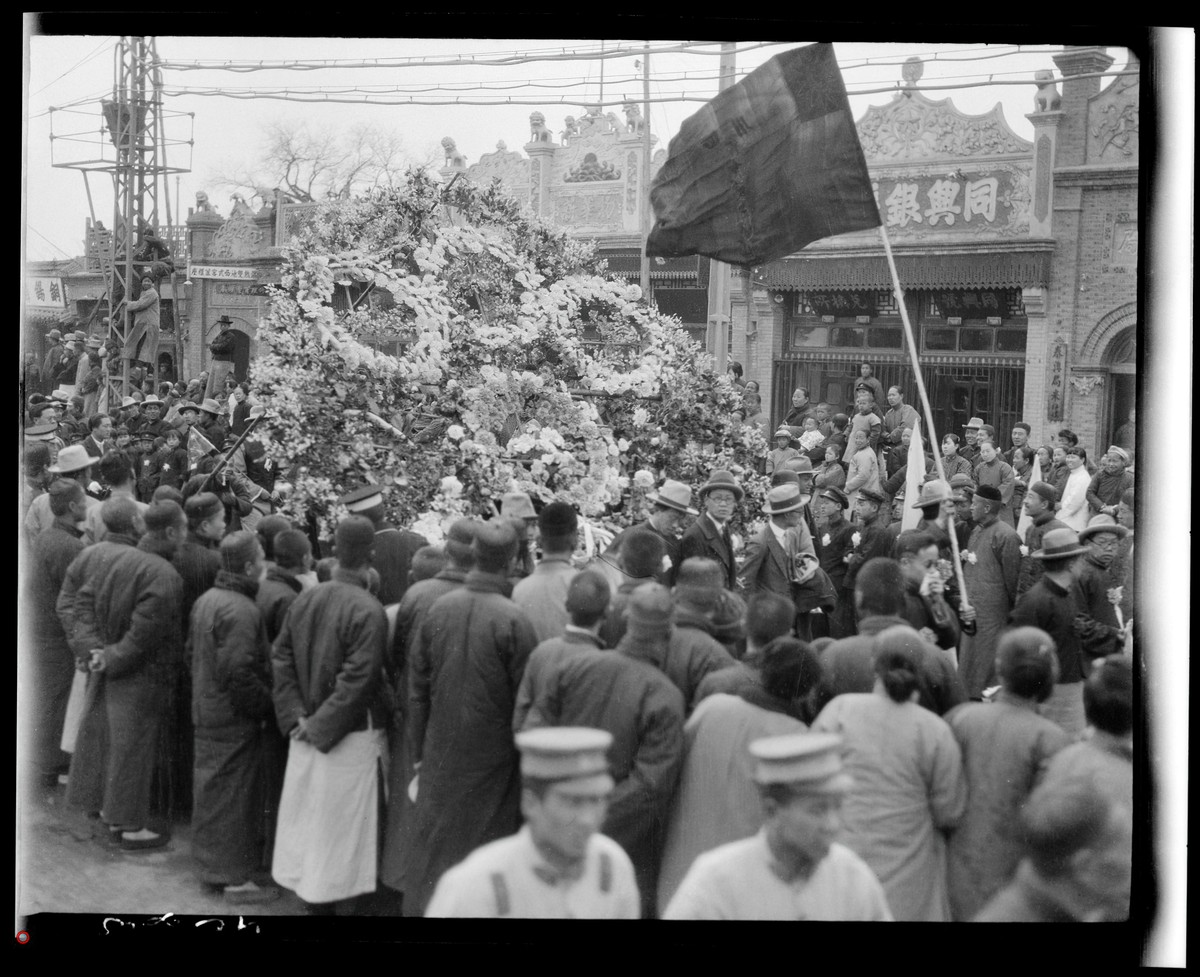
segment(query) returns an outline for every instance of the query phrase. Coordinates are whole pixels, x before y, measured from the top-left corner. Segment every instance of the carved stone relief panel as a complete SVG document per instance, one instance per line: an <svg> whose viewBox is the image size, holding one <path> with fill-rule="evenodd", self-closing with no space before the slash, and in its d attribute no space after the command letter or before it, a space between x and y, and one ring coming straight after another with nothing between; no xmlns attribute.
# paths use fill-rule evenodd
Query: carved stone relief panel
<svg viewBox="0 0 1200 977"><path fill-rule="evenodd" d="M568 194L560 192L553 197L553 219L562 226L581 231L604 231L619 230L622 226L622 210L623 194L619 191L589 192Z"/></svg>
<svg viewBox="0 0 1200 977"><path fill-rule="evenodd" d="M468 167L466 173L468 178L479 184L486 184L497 178L517 199L526 199L531 185L531 177L532 161L517 151L498 150L494 152L483 154L478 162Z"/></svg>
<svg viewBox="0 0 1200 977"><path fill-rule="evenodd" d="M252 214L243 212L230 216L214 235L208 251L209 258L220 259L232 259L261 257L267 255L270 243L265 232L255 220Z"/></svg>
<svg viewBox="0 0 1200 977"><path fill-rule="evenodd" d="M1137 164L1139 148L1139 79L1135 77L1121 77L1092 100L1088 109L1088 133L1087 156L1089 162L1126 163Z"/></svg>
<svg viewBox="0 0 1200 977"><path fill-rule="evenodd" d="M868 162L892 162L950 157L971 157L1028 153L1033 145L1010 130L999 105L986 115L968 116L954 108L950 99L932 101L916 91L897 95L887 107L872 106L857 124L860 140Z"/></svg>

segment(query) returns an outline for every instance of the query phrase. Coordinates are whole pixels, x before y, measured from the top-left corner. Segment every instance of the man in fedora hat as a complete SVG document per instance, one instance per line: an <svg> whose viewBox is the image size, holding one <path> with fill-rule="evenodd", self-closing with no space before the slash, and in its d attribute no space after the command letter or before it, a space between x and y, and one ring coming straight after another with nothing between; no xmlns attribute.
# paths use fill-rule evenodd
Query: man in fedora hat
<svg viewBox="0 0 1200 977"><path fill-rule="evenodd" d="M149 439L152 444L154 438L162 437L170 427L162 418L164 404L156 394L150 394L141 401L138 414L126 424L137 441Z"/></svg>
<svg viewBox="0 0 1200 977"><path fill-rule="evenodd" d="M49 476L69 478L77 482L87 493L93 485L92 471L96 460L90 456L81 443L62 448L58 453L56 462L47 468ZM24 519L24 529L30 542L56 521L50 506L50 495L44 494L35 497ZM89 510L101 504L98 499L89 494L86 503Z"/></svg>
<svg viewBox="0 0 1200 977"><path fill-rule="evenodd" d="M819 558L814 549L812 535L804 520L803 509L806 503L798 485L782 484L769 489L762 512L769 518L767 526L747 544L745 559L739 571L738 584L748 597L760 591L772 592L791 600L795 597L793 587L810 579L819 566ZM809 616L811 608L807 607L802 611L797 610L796 622L797 636L806 641L811 639Z"/></svg>
<svg viewBox="0 0 1200 977"><path fill-rule="evenodd" d="M227 408L214 399L210 397L204 399L198 406L198 410L201 416L198 422L194 425L205 438L218 449L224 442L229 429L225 419Z"/></svg>
<svg viewBox="0 0 1200 977"><path fill-rule="evenodd" d="M1085 669L1082 647L1075 625L1078 608L1074 594L1074 568L1079 558L1089 552L1070 527L1047 531L1042 540L1042 547L1030 555L1043 563L1043 575L1016 603L1007 621L1009 627L1032 626L1046 632L1055 643L1059 666L1059 674L1054 693L1043 707L1043 714L1072 735L1078 735L1085 727L1082 694Z"/></svg>
<svg viewBox="0 0 1200 977"><path fill-rule="evenodd" d="M1012 526L999 517L1004 505L1001 489L992 485L979 485L972 502L972 514L975 524L963 558L963 572L968 598L976 613L974 634L964 635L959 656L960 672L970 697L980 699L984 690L995 685L995 663L997 643L1016 600L1021 559L1020 538Z"/></svg>
<svg viewBox="0 0 1200 977"><path fill-rule="evenodd" d="M625 529L615 537L605 552L592 565L606 574L615 594L634 577L621 566L620 552L627 535L636 529L649 530L662 541L665 552L654 572L655 579L666 586L673 586L681 563L681 537L690 517L696 517L700 513L691 505L693 490L683 482L667 478L658 489L647 493L646 500L652 511L645 521Z"/></svg>
<svg viewBox="0 0 1200 977"><path fill-rule="evenodd" d="M959 456L967 460L973 467L977 462L979 454L977 443L980 431L984 425L982 418L973 416L963 428L965 442L958 450Z"/></svg>
<svg viewBox="0 0 1200 977"><path fill-rule="evenodd" d="M764 826L755 836L721 846L697 858L664 913L664 919L694 919L888 921L893 919L878 879L858 856L835 840L840 828L842 799L853 787L853 781L844 771L841 756L842 738L834 734L793 733L756 740L748 748L755 761L754 776L762 804Z"/></svg>
<svg viewBox="0 0 1200 977"><path fill-rule="evenodd" d="M683 694L662 669L672 636L673 601L670 592L658 583L646 583L636 590L628 603L627 630L615 651L580 646L540 676L534 698L523 720L526 729L538 726L583 726L607 730L615 739L609 752L610 770L616 785L601 830L621 846L633 863L644 916L653 914L655 887L670 801L675 790L682 757L685 706Z"/></svg>
<svg viewBox="0 0 1200 977"><path fill-rule="evenodd" d="M1120 653L1124 647L1126 635L1126 623L1120 607L1123 579L1114 572L1113 563L1122 542L1131 532L1106 513L1093 516L1079 538L1081 545L1086 545L1089 551L1074 568L1073 594L1079 616L1076 623L1084 655L1085 674L1089 672L1092 660Z"/></svg>
<svg viewBox="0 0 1200 977"><path fill-rule="evenodd" d="M228 315L222 314L217 321L219 331L209 344L211 355L210 368L204 393L206 399L220 397L224 388L226 377L232 373L234 366L233 360L236 347L236 338L233 331L233 321Z"/></svg>
<svg viewBox="0 0 1200 977"><path fill-rule="evenodd" d="M615 788L606 756L614 737L606 730L583 727L545 727L516 733L515 742L521 756L521 809L526 823L517 834L484 845L442 876L426 911L426 917L577 919L638 919L639 896L630 859L617 843L600 832Z"/></svg>
<svg viewBox="0 0 1200 977"><path fill-rule="evenodd" d="M737 569L730 524L738 505L744 496L744 490L728 470L715 470L699 491L699 497L705 511L685 533L682 539L680 556L682 560L697 556L716 560L723 568L725 589L735 590L737 586Z"/></svg>

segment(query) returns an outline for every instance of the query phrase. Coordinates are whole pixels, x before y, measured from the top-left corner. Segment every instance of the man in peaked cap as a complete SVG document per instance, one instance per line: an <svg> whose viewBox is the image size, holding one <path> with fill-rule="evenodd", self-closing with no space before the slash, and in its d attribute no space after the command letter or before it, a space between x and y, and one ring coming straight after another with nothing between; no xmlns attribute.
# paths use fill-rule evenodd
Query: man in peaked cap
<svg viewBox="0 0 1200 977"><path fill-rule="evenodd" d="M848 520L849 499L839 487L828 487L819 492L818 501L825 523L821 541L820 564L833 585L837 601L832 613L820 616L813 622L814 637L831 637L837 640L855 632L853 589L846 584L848 568L847 557L852 553L855 528Z"/></svg>
<svg viewBox="0 0 1200 977"><path fill-rule="evenodd" d="M373 523L376 537L372 565L380 575L379 601L385 606L399 603L408 587L408 579L413 553L429 543L424 537L410 531L398 529L387 521L383 498L384 486L368 484L346 494L338 500L353 514L366 517ZM407 481L402 479L398 484L407 485Z"/></svg>
<svg viewBox="0 0 1200 977"><path fill-rule="evenodd" d="M1009 627L1031 626L1046 632L1055 643L1060 673L1054 691L1042 708L1042 713L1072 735L1078 735L1085 727L1082 696L1085 668L1081 642L1074 626L1078 610L1074 593L1074 568L1079 557L1088 554L1088 548L1080 544L1077 534L1068 527L1045 532L1041 548L1030 555L1043 563L1043 574L1034 586L1019 598L1007 620Z"/></svg>
<svg viewBox="0 0 1200 977"><path fill-rule="evenodd" d="M627 609L627 630L614 652L581 646L540 674L523 727L575 725L604 729L615 738L608 754L616 786L601 829L631 857L645 917L654 913L656 878L665 836L666 819L682 759L685 706L683 694L662 670L672 631L673 602L669 591L659 583L645 583L632 593Z"/></svg>
<svg viewBox="0 0 1200 977"><path fill-rule="evenodd" d="M615 841L599 833L614 786L605 755L614 738L605 730L582 727L545 727L518 733L514 739L521 754L521 808L526 823L517 834L485 845L443 875L426 911L426 917L637 919L638 893L630 860Z"/></svg>
<svg viewBox="0 0 1200 977"><path fill-rule="evenodd" d="M538 524L542 555L532 574L517 582L513 589L512 599L526 614L533 626L540 642L560 635L569 621L565 603L570 582L577 573L572 560L578 537L578 517L574 508L565 502L555 501L546 505L538 516Z"/></svg>
<svg viewBox="0 0 1200 977"><path fill-rule="evenodd" d="M972 502L972 516L975 522L963 561L963 575L969 602L975 611L975 633L963 635L959 657L960 674L970 698L980 699L984 690L995 685L995 664L997 643L1016 600L1021 561L1020 538L1013 527L1000 517L1004 504L1001 490L996 485L979 485Z"/></svg>
<svg viewBox="0 0 1200 977"><path fill-rule="evenodd" d="M615 591L631 578L617 566L617 558L627 534L638 528L649 529L664 542L665 556L661 569L655 571L657 580L667 586L673 586L682 560L680 539L689 517L696 517L700 513L691 505L693 490L683 482L667 478L658 489L647 494L646 500L652 507L651 514L645 522L626 529L615 538L606 552L597 562L606 575Z"/></svg>
<svg viewBox="0 0 1200 977"><path fill-rule="evenodd" d="M1055 508L1058 498L1057 490L1046 481L1032 483L1022 504L1024 511L1033 520L1024 533L1021 570L1018 582L1018 598L1030 590L1042 575L1043 562L1033 558L1031 554L1040 549L1045 534L1054 529L1069 528L1055 516Z"/></svg>
<svg viewBox="0 0 1200 977"><path fill-rule="evenodd" d="M844 795L854 787L851 778L843 771L840 735L797 733L759 739L749 746L755 762L754 777L763 803L764 825L757 835L721 846L697 858L667 908L664 919L816 920L829 921L892 921L882 887L870 869L854 852L834 841L841 824L840 809Z"/></svg>
<svg viewBox="0 0 1200 977"><path fill-rule="evenodd" d="M735 590L737 586L737 567L730 527L730 522L738 505L744 496L744 491L731 472L724 470L714 470L698 494L705 511L685 533L681 541L681 560L699 556L716 560L723 568L726 589Z"/></svg>

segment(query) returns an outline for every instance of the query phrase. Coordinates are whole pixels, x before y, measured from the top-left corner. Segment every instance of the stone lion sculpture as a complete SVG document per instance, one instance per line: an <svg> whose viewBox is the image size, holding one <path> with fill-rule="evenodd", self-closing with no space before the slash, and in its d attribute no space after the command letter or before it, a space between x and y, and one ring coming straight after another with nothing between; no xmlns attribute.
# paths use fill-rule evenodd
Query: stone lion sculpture
<svg viewBox="0 0 1200 977"><path fill-rule="evenodd" d="M442 139L441 143L445 153L445 162L446 166L456 169L466 169L466 159L465 155L458 151L455 141L451 137L447 136Z"/></svg>
<svg viewBox="0 0 1200 977"><path fill-rule="evenodd" d="M530 114L531 138L531 142L553 142L552 134L546 125L544 115L540 112L536 111Z"/></svg>
<svg viewBox="0 0 1200 977"><path fill-rule="evenodd" d="M627 130L631 133L641 134L644 131L645 123L640 110L637 105L631 102L626 102L622 105L625 116Z"/></svg>
<svg viewBox="0 0 1200 977"><path fill-rule="evenodd" d="M209 199L208 194L202 190L196 193L196 213L203 214L215 214L216 212Z"/></svg>
<svg viewBox="0 0 1200 977"><path fill-rule="evenodd" d="M1037 91L1035 95L1035 111L1040 112L1057 110L1061 108L1061 96L1057 89L1053 72L1049 70L1037 70L1034 79L1037 86Z"/></svg>

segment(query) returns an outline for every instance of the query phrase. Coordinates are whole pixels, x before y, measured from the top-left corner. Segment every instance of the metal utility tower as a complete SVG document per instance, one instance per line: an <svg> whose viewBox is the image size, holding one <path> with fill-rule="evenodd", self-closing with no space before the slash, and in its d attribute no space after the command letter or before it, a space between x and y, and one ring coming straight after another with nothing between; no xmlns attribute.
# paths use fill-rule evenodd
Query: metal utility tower
<svg viewBox="0 0 1200 977"><path fill-rule="evenodd" d="M151 226L160 228L159 200L161 191L167 223L171 222L168 174L188 172L190 168L167 165L161 78L154 37L121 37L114 50L114 83L111 99L101 99L99 139L72 140L87 143L95 150L94 158L51 163L55 166L82 171L94 225L96 216L87 175L92 172L110 173L113 183L113 220L108 254L101 254L101 266L111 309L109 335L122 346L120 377L113 375L113 364L107 364L110 400L129 393L129 362L124 344L131 331L131 315L127 304L136 291L137 277L152 262L136 258L139 232ZM177 343L180 339L179 318L175 270L170 271ZM51 140L67 140L86 133L52 134ZM157 336L146 337L150 349L157 350ZM152 364L157 378L157 361Z"/></svg>

